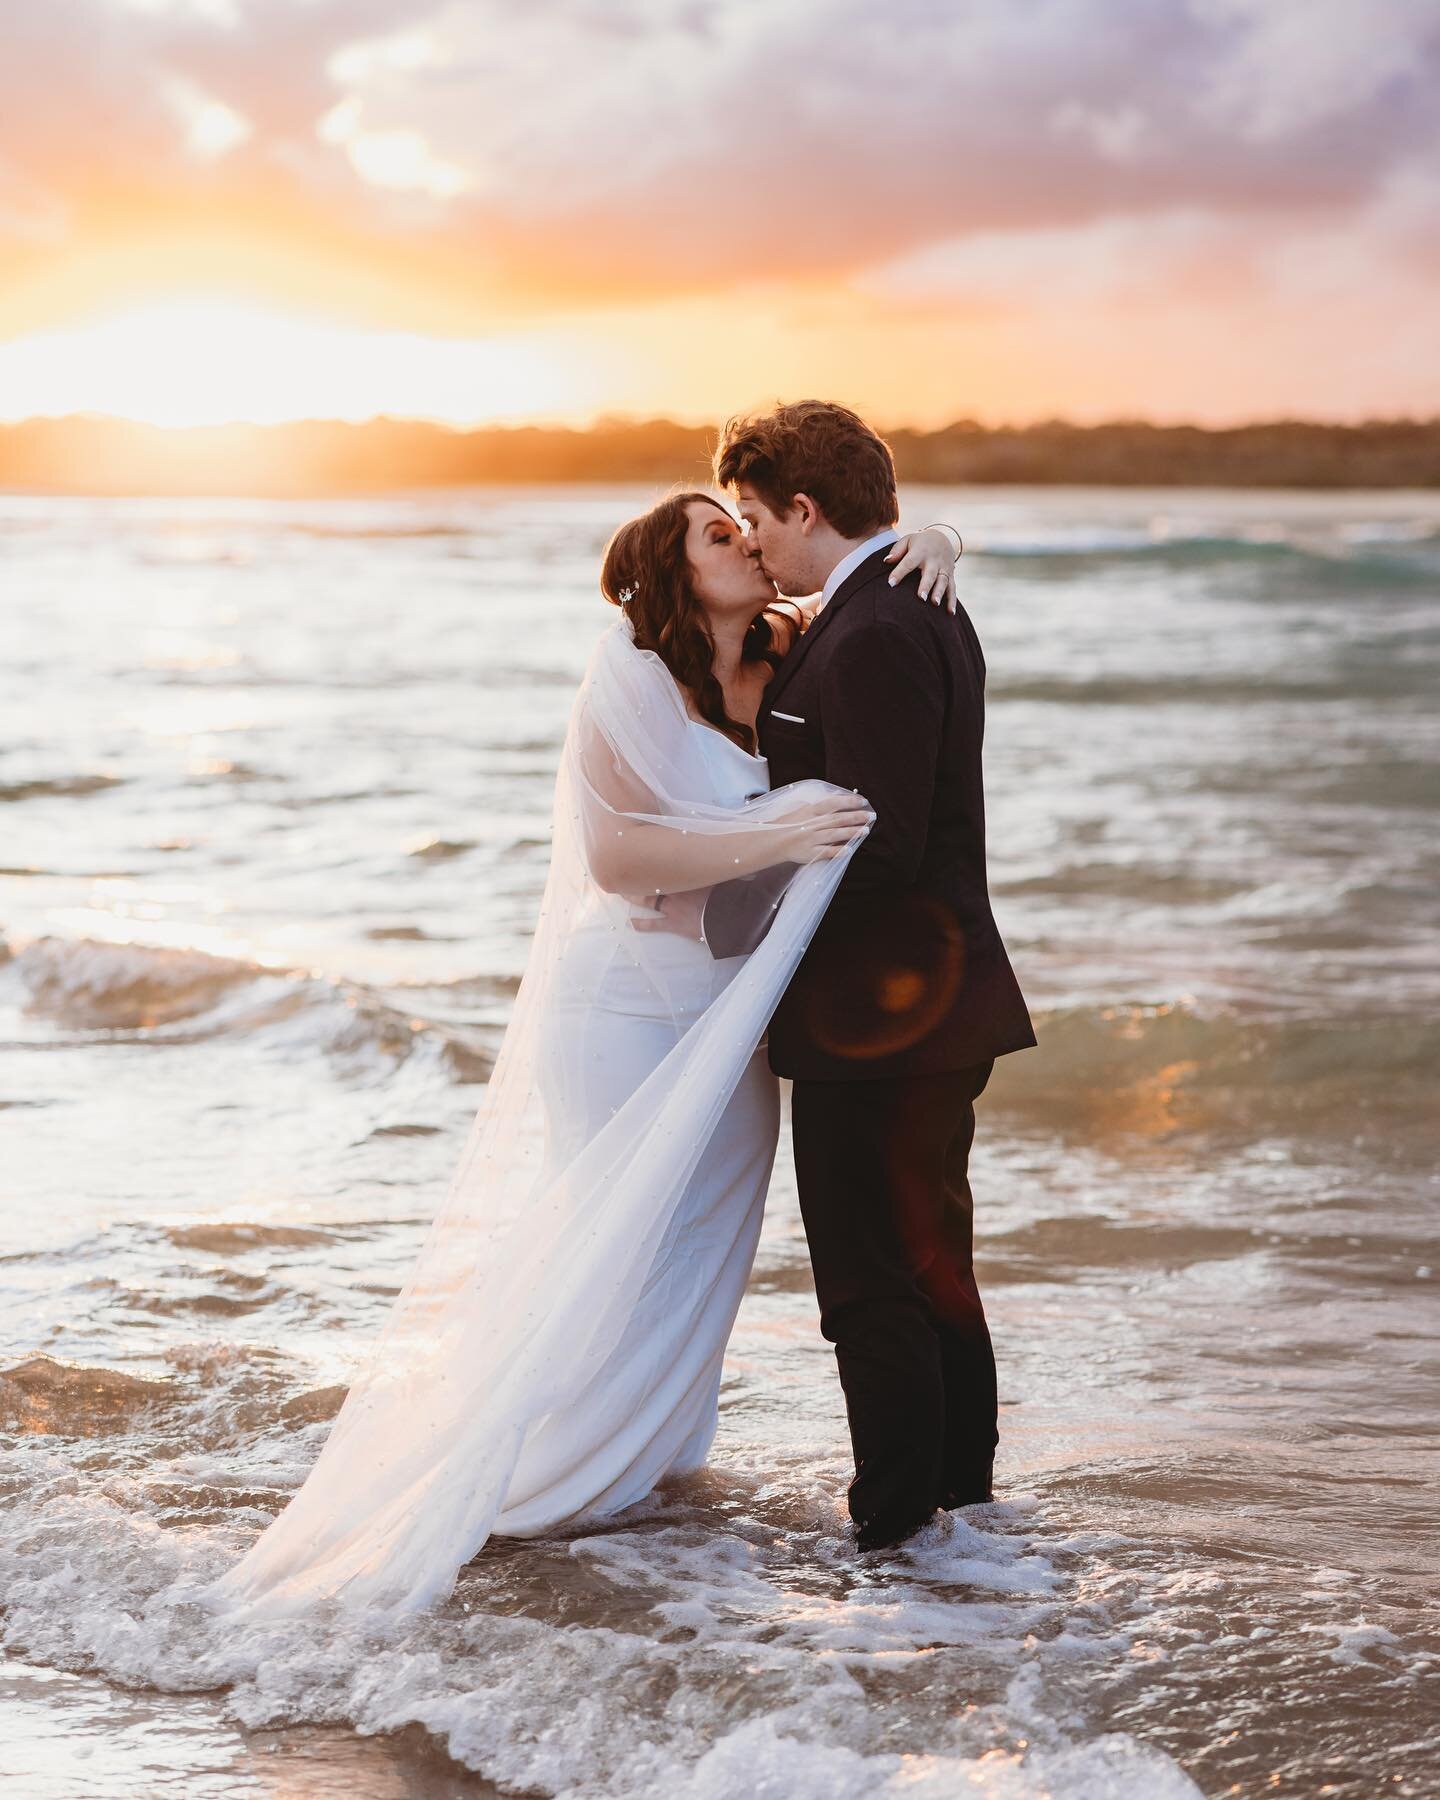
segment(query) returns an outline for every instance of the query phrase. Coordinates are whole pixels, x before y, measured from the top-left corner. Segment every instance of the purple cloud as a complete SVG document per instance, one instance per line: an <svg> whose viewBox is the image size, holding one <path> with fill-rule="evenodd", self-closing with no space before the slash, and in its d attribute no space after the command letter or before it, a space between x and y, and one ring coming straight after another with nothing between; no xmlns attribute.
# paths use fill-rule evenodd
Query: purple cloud
<svg viewBox="0 0 1440 1800"><path fill-rule="evenodd" d="M1075 231L1110 218L1184 215L1259 222L1278 233L1364 219L1401 180L1440 161L1440 121L1432 102L1440 66L1440 2L1427 0L1233 0L1035 0L954 0L795 0L780 9L759 0L471 0L425 9L396 0L53 0L18 12L0 85L0 233L34 245L37 218L53 233L94 180L225 198L258 188L374 242L466 248L477 287L542 286L553 295L660 294L749 281L850 275L978 233ZM222 154L195 155L176 110L176 80L246 122ZM1433 255L1434 224L1409 230L1413 253Z"/></svg>

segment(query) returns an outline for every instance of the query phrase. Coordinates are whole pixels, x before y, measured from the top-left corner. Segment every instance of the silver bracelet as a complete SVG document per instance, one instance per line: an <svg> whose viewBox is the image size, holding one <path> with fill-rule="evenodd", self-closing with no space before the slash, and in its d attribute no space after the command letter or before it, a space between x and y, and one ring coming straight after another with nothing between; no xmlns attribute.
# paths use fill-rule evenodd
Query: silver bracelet
<svg viewBox="0 0 1440 1800"><path fill-rule="evenodd" d="M954 528L943 522L937 522L922 528L926 530L933 529L939 529L954 535L956 542L956 549L953 561L958 561L963 552L963 540L960 533Z"/></svg>

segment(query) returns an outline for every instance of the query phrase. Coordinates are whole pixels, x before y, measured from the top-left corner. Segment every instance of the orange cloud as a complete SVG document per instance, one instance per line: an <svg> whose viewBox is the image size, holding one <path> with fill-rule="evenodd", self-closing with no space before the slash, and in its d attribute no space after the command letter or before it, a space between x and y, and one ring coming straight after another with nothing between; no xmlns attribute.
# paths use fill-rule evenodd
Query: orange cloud
<svg viewBox="0 0 1440 1800"><path fill-rule="evenodd" d="M610 407L701 415L721 389L744 400L810 387L889 396L888 417L1119 410L1232 417L1273 407L1314 412L1440 407L1425 295L1440 259L1436 13L1403 0L1206 0L1079 0L1031 9L991 0L952 10L925 0L797 0L780 10L736 0L449 0L53 0L17 12L0 81L0 341L182 293L291 310L348 328L502 340L546 334L560 357L589 354Z"/></svg>

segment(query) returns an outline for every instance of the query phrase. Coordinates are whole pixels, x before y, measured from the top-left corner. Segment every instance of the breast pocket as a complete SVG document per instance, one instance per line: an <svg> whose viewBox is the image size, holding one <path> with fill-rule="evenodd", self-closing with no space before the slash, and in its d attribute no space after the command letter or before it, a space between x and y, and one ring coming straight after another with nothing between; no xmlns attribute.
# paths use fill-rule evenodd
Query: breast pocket
<svg viewBox="0 0 1440 1800"><path fill-rule="evenodd" d="M823 740L815 710L803 711L801 705L771 709L764 728L762 748L770 762L771 786L821 773L824 763Z"/></svg>

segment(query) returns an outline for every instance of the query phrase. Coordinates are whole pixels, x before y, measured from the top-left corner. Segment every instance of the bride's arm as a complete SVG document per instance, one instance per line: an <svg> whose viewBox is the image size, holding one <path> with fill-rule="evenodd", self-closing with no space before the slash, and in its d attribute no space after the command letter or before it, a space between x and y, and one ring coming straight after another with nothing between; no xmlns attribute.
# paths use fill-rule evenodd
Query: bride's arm
<svg viewBox="0 0 1440 1800"><path fill-rule="evenodd" d="M633 898L692 891L753 874L776 865L834 859L868 829L875 815L860 796L848 794L807 804L775 822L751 822L737 829L700 830L622 815L596 820L587 835L586 857L592 877L603 890Z"/></svg>
<svg viewBox="0 0 1440 1800"><path fill-rule="evenodd" d="M791 808L770 819L738 818L733 827L711 817L683 824L654 816L663 806L640 778L622 764L606 741L597 735L579 747L580 824L584 858L592 879L605 891L633 898L692 891L782 864L833 859L868 829L874 814L859 794L837 795Z"/></svg>
<svg viewBox="0 0 1440 1800"><path fill-rule="evenodd" d="M874 817L867 803L853 794L807 804L788 817L769 823L755 822L735 830L703 831L625 817L600 822L588 838L587 857L593 879L606 891L632 897L691 892L779 865L833 859L867 830Z"/></svg>
<svg viewBox="0 0 1440 1800"><path fill-rule="evenodd" d="M912 571L919 571L918 597L938 606L944 605L953 616L959 604L955 581L955 566L963 549L963 542L957 530L950 526L932 525L917 532L901 536L887 554L886 560L896 565L889 578L892 586Z"/></svg>

